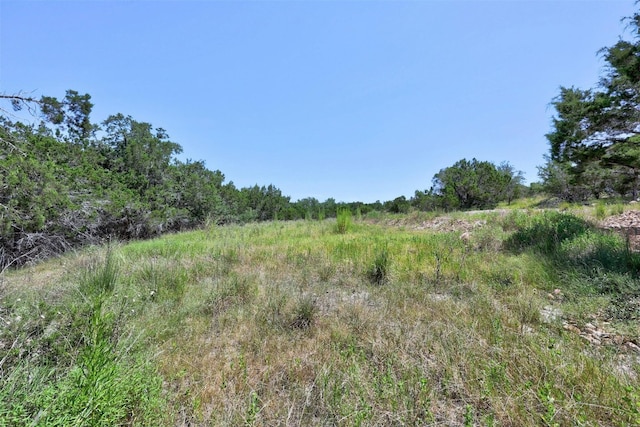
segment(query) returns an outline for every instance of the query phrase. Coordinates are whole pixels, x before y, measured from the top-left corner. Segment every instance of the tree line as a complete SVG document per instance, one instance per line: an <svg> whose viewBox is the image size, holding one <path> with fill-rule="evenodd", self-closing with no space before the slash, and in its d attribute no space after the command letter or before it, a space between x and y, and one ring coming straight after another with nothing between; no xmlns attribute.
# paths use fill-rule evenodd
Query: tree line
<svg viewBox="0 0 640 427"><path fill-rule="evenodd" d="M68 90L62 100L47 95L39 99L5 96L15 110L28 106L38 122L29 124L11 120L12 115L5 108L0 116L0 269L42 259L82 245L99 243L107 239L127 240L153 237L163 233L186 230L208 224L244 223L258 221L332 218L339 210L348 209L354 214L366 214L372 211L407 212L411 209L480 209L517 196L522 187L522 176L506 163L497 167L488 162L463 160L435 175L433 187L427 191L417 191L413 198L399 197L391 201L370 203L354 202L337 202L332 198L322 201L309 197L294 202L273 184L240 188L226 181L223 172L209 170L203 161L179 160L176 156L182 152L181 145L171 140L165 130L122 114L111 115L100 124L93 123L90 117L93 107L90 95Z"/></svg>

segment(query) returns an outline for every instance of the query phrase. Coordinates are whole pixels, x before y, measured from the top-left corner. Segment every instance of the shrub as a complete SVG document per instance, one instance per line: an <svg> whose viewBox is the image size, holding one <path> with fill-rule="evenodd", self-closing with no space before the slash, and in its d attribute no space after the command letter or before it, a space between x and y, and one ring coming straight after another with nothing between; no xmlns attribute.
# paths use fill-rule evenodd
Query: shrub
<svg viewBox="0 0 640 427"><path fill-rule="evenodd" d="M514 233L506 242L509 249L522 250L529 248L534 248L543 253L549 255L556 253L562 243L566 240L574 238L579 235L583 234L589 230L590 226L587 222L573 215L554 212L545 212L544 214L534 217L530 224Z"/></svg>

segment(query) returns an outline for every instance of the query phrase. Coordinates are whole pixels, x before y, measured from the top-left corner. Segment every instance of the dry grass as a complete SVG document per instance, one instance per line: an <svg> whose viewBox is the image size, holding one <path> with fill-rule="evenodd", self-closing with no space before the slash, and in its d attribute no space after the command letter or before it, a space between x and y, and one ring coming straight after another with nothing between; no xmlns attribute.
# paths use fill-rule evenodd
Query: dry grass
<svg viewBox="0 0 640 427"><path fill-rule="evenodd" d="M593 346L562 328L561 319L547 323L540 315L549 291L564 284L549 260L531 253L506 251L503 243L518 226L511 217L498 215L481 217L485 225L463 240L458 231L408 230L355 222L345 234L335 233L332 222L276 223L216 228L117 247L122 269L116 294L128 301L128 327L140 333L149 353L153 355L170 397L169 408L175 425L340 426L469 425L533 426L542 425L632 425L640 421L637 364L625 349ZM369 273L384 248L388 256L385 282L372 283ZM25 272L7 277L9 285L24 283ZM579 294L570 304L580 304ZM563 310L562 302L550 302Z"/></svg>

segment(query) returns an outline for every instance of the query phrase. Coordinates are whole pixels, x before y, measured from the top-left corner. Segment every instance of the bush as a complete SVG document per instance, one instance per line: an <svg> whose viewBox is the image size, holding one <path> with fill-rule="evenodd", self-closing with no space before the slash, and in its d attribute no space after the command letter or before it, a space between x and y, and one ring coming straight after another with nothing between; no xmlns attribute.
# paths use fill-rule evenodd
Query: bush
<svg viewBox="0 0 640 427"><path fill-rule="evenodd" d="M586 232L590 229L590 225L585 221L572 215L554 212L545 212L541 215L535 216L532 220L530 224L515 232L506 242L507 247L514 250L522 250L530 248L534 249L548 255L555 254L565 240L571 239Z"/></svg>

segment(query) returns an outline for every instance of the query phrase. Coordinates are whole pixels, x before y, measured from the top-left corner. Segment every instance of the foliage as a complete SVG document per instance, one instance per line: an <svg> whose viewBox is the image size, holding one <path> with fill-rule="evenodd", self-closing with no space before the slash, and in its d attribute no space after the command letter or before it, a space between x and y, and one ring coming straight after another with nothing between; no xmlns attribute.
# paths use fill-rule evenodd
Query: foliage
<svg viewBox="0 0 640 427"><path fill-rule="evenodd" d="M90 116L94 105L90 102L91 96L88 94L81 95L76 90L67 90L65 97L62 101L58 101L55 97L43 96L40 101L40 106L42 114L51 124L56 125L55 131L58 138L63 138L67 141L86 145L93 134L97 129L96 125L91 123Z"/></svg>
<svg viewBox="0 0 640 427"><path fill-rule="evenodd" d="M335 227L335 231L340 234L344 234L348 232L352 227L353 220L351 211L348 209L340 209L337 214L336 222Z"/></svg>
<svg viewBox="0 0 640 427"><path fill-rule="evenodd" d="M550 155L546 165L540 172L549 192L566 200L580 200L590 196L598 197L604 193L637 198L640 173L640 138L637 125L640 119L640 75L637 71L640 67L640 13L636 12L633 16L626 19L634 41L619 40L615 45L599 51L607 64L599 86L594 89L586 89L561 87L559 95L552 102L556 112L553 122L553 130L546 135L550 145Z"/></svg>
<svg viewBox="0 0 640 427"><path fill-rule="evenodd" d="M555 265L565 279L564 286L576 293L595 294L607 294L633 296L640 292L640 283L638 283L638 272L640 268L640 254L630 251L628 246L621 236L598 231L588 222L572 214L553 212L545 212L526 220L504 243L507 248L518 252L531 251L544 256Z"/></svg>
<svg viewBox="0 0 640 427"><path fill-rule="evenodd" d="M165 130L120 114L111 115L99 126L90 121L92 106L89 95L70 90L62 102L53 97L43 97L38 103L42 120L37 126L12 121L0 116L0 197L0 270L41 260L79 246L98 243L114 238L123 240L152 237L163 233L194 228L204 224L254 220L270 220L279 217L297 217L291 212L289 200L273 185L237 190L232 183L225 184L222 172L208 170L202 161L180 161L175 157L183 150L180 145L170 140Z"/></svg>
<svg viewBox="0 0 640 427"><path fill-rule="evenodd" d="M157 425L169 420L163 414L165 402L162 397L162 382L153 365L147 360L148 356L122 329L122 312L114 312L109 307L115 298L114 292L120 269L111 251L107 250L104 262L94 261L78 276L80 293L67 294L54 301L41 300L23 291L22 296L28 302L37 303L39 313L31 318L18 315L24 308L21 298L11 301L7 314L18 323L0 332L0 341L7 339L14 343L9 351L1 351L3 368L0 372L0 425L22 426L113 425ZM21 357L22 352L31 350L29 357Z"/></svg>
<svg viewBox="0 0 640 427"><path fill-rule="evenodd" d="M404 196L400 196L391 201L385 202L383 205L384 210L388 212L395 213L408 213L410 209L410 202Z"/></svg>
<svg viewBox="0 0 640 427"><path fill-rule="evenodd" d="M30 426L43 406L41 425L83 423L87 425L277 425L288 419L291 425L505 425L536 426L541 424L636 425L638 420L638 382L631 354L624 345L593 345L561 325L565 320L580 327L594 316L609 315L616 323L597 323L614 336L619 323L629 338L638 336L637 297L621 293L638 287L636 258L625 256L625 240L596 229L586 220L566 213L513 211L509 213L447 214L458 222L480 223L464 241L460 232L360 224L345 235L335 234L333 221L301 221L219 226L111 247L111 262L96 248L20 270L7 272L0 316L12 324L0 329L2 372L0 419ZM407 225L446 220L433 214L379 215ZM373 265L387 276L386 286L372 286ZM89 387L77 374L80 368L104 387ZM543 315L551 307L559 317L548 321ZM556 288L562 289L557 298L546 296ZM77 417L80 405L90 409Z"/></svg>
<svg viewBox="0 0 640 427"><path fill-rule="evenodd" d="M223 172L209 170L203 161L179 160L175 157L183 151L181 145L171 140L164 129L120 113L111 115L99 125L91 121L92 104L90 95L68 90L62 100L47 95L39 99L3 95L0 100L9 101L15 109L26 107L42 121L36 124L27 124L0 117L0 272L8 267L33 263L84 245L97 244L114 239L123 240L151 238L165 233L186 230L212 224L244 223L258 221L337 218L338 233L348 232L354 215L358 220L372 212L409 213L412 209L425 210L485 208L504 200L509 203L522 193L522 175L506 162L497 167L487 162L462 160L452 167L442 170L434 179L435 187L426 192L417 191L411 200L402 195L384 203L337 202L333 197L321 202L311 196L294 202L273 184L236 189L233 182L225 183Z"/></svg>
<svg viewBox="0 0 640 427"><path fill-rule="evenodd" d="M479 161L474 158L470 161L463 159L437 173L433 179L433 192L439 196L441 205L445 209L482 209L495 207L501 201L506 200L510 201L518 195L523 178L522 173L517 171L509 163L504 163L497 167L492 163L484 161Z"/></svg>

